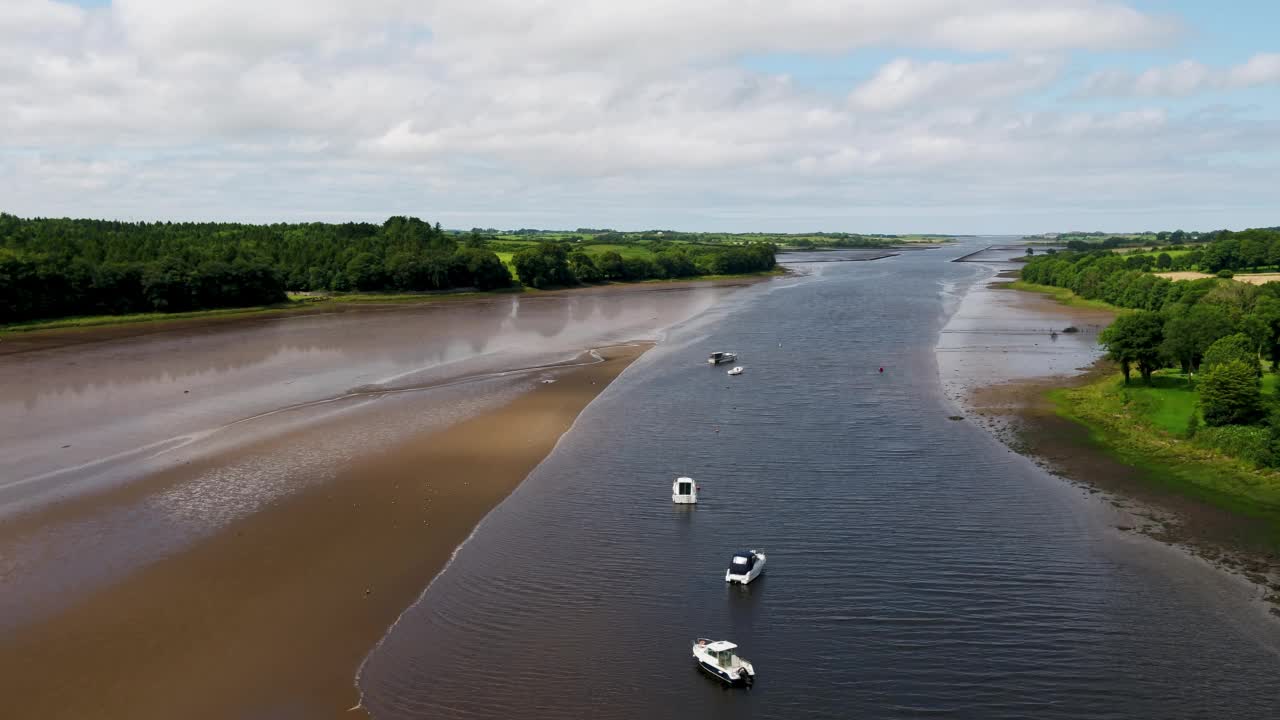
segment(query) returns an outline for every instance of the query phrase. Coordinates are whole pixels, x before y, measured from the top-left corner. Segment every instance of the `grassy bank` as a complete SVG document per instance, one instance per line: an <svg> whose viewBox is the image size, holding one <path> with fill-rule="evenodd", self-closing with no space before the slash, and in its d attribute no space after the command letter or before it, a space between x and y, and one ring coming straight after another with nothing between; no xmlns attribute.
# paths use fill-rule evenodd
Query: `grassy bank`
<svg viewBox="0 0 1280 720"><path fill-rule="evenodd" d="M1016 280L1008 284L1009 288L1022 291L1033 292L1047 295L1061 303L1068 306L1086 309L1111 311L1118 314L1130 311L1099 300L1091 300L1080 296L1068 289L1054 286L1034 284L1020 280Z"/></svg>
<svg viewBox="0 0 1280 720"><path fill-rule="evenodd" d="M98 327L112 325L122 325L194 319L226 317L288 312L318 305L323 300L291 301L267 306L258 306L242 308L228 308L177 313L146 313L122 315L106 315L70 317L48 320L0 325L0 333L16 333Z"/></svg>
<svg viewBox="0 0 1280 720"><path fill-rule="evenodd" d="M227 308L175 313L146 313L123 315L104 315L69 317L0 325L0 336L6 334L56 330L63 331L145 323L159 323L199 319L228 319L241 317L262 316L321 310L343 305L387 303L429 303L468 300L507 294L539 293L544 291L516 287L489 291L447 291L431 293L357 293L335 294L291 294L287 302L270 305L239 308ZM673 279L659 279L630 282L604 283L583 286L665 284L680 282L707 282L766 277L785 274L786 269L778 267L771 271L728 275L712 275ZM577 288L557 288L556 290L572 290Z"/></svg>
<svg viewBox="0 0 1280 720"><path fill-rule="evenodd" d="M1280 471L1260 466L1252 457L1266 440L1264 428L1201 428L1189 433L1192 416L1198 413L1195 393L1185 379L1171 373L1157 375L1152 386L1124 385L1117 375L1110 375L1077 388L1055 390L1051 395L1058 415L1086 426L1097 444L1124 462L1145 471L1151 481L1208 502L1216 506L1267 520L1274 532L1273 543L1280 546ZM1273 395L1276 385L1276 376L1270 376L1263 388Z"/></svg>

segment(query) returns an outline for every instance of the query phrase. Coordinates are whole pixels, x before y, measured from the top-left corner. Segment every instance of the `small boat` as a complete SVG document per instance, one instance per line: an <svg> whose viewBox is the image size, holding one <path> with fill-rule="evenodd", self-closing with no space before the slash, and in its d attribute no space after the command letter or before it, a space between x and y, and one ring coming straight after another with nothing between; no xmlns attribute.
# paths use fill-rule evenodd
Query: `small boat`
<svg viewBox="0 0 1280 720"><path fill-rule="evenodd" d="M699 637L692 646L693 657L703 671L730 686L752 686L755 676L753 665L735 654L737 646L733 643L728 641L715 641Z"/></svg>
<svg viewBox="0 0 1280 720"><path fill-rule="evenodd" d="M753 549L748 551L735 553L726 572L725 581L729 583L736 583L744 585L749 583L763 573L766 563L766 554Z"/></svg>
<svg viewBox="0 0 1280 720"><path fill-rule="evenodd" d="M679 477L674 481L672 489L672 502L678 504L696 504L698 487L691 477Z"/></svg>
<svg viewBox="0 0 1280 720"><path fill-rule="evenodd" d="M717 365L725 363L730 363L736 360L738 357L736 353L728 352L712 352L708 358L708 363L711 365Z"/></svg>
<svg viewBox="0 0 1280 720"><path fill-rule="evenodd" d="M733 376L741 375L745 369L740 366L736 366L727 372L728 375Z"/></svg>

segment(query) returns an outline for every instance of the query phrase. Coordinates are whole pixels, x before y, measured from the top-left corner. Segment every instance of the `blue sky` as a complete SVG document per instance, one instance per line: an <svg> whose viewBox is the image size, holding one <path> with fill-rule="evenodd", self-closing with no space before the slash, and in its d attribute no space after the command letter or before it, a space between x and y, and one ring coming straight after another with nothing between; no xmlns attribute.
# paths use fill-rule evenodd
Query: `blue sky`
<svg viewBox="0 0 1280 720"><path fill-rule="evenodd" d="M452 227L597 226L715 230L1014 233L1074 229L1217 228L1280 224L1270 189L1280 177L1280 5L1252 0L1217 7L1187 0L968 0L956 3L799 0L789 3L660 0L634 5L578 0L541 4L513 0L425 3L408 0L185 0L8 0L0 6L0 94L9 110L0 121L0 210L22 214L160 219L361 220L412 213Z"/></svg>

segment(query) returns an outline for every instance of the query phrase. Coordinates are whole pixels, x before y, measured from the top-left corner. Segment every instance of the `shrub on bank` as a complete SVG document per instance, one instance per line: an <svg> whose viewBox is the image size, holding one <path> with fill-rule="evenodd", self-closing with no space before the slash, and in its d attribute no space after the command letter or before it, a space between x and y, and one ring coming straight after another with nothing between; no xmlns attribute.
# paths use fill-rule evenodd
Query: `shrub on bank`
<svg viewBox="0 0 1280 720"><path fill-rule="evenodd" d="M1271 434L1268 428L1257 426L1247 426L1233 425L1229 426L1200 428L1196 433L1194 439L1197 444L1249 462L1259 468L1269 467L1273 465L1273 457L1271 449Z"/></svg>

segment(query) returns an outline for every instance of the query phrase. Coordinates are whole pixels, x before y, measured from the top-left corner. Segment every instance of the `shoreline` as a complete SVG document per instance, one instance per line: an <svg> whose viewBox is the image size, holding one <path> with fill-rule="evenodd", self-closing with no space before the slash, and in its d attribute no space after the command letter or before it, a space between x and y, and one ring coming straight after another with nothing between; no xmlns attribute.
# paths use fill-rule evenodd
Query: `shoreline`
<svg viewBox="0 0 1280 720"><path fill-rule="evenodd" d="M634 343L598 349L600 361L558 371L554 382L539 384L508 403L436 431L413 437L376 456L341 468L335 479L279 500L175 554L144 567L0 639L0 672L26 691L9 701L14 713L24 716L130 718L277 716L348 717L359 696L353 680L361 663L407 606L411 606L488 512L510 494L556 445L584 408L653 343Z"/></svg>
<svg viewBox="0 0 1280 720"><path fill-rule="evenodd" d="M63 339L69 343L79 337L93 342L95 331L108 331L112 339L177 329L193 328L238 321L347 312L370 307L380 308L464 302L484 302L511 296L543 297L567 294L590 294L602 292L625 292L706 286L717 287L734 287L755 284L792 272L780 266L774 271L731 275L714 275L682 279L660 279L629 282L606 282L580 286L540 290L520 287L481 291L446 291L423 293L351 293L336 295L310 295L275 305L212 309L178 313L149 313L137 315L107 315L58 318L0 326L0 355L27 351L30 344L45 345L40 341Z"/></svg>
<svg viewBox="0 0 1280 720"><path fill-rule="evenodd" d="M1270 613L1280 617L1280 556L1272 540L1276 529L1267 519L1238 512L1197 496L1169 480L1178 470L1157 458L1138 457L1106 439L1106 430L1072 414L1065 394L1103 381L1117 372L1107 360L1100 358L1071 372L991 382L971 389L965 399L955 399L966 414L977 416L977 424L1011 449L1073 485L1098 495L1126 519L1115 527L1176 548L1219 569L1248 581L1255 588L1257 599L1270 604ZM991 278L987 289L1031 301L1038 306L1051 301L1061 322L1078 323L1112 311L1099 305L1066 302L1058 294L1020 283L1004 283Z"/></svg>

